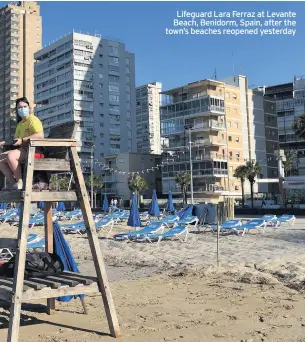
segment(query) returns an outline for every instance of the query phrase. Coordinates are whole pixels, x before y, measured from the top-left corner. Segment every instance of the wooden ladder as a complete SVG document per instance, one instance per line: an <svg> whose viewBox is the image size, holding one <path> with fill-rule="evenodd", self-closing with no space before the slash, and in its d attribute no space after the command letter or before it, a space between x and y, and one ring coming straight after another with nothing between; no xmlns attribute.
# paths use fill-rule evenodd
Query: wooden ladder
<svg viewBox="0 0 305 342"><path fill-rule="evenodd" d="M18 235L17 239L0 239L0 248L5 246L16 250L15 266L13 279L0 277L0 298L11 303L7 342L18 342L21 310L22 301L46 298L49 315L55 308L55 297L101 292L111 336L120 337L120 329L101 251L93 217L77 151L78 142L74 139L31 139L29 143L24 183L24 189L20 191L0 192L0 202L21 202ZM44 202L46 251L53 253L53 235L52 202L65 201L79 201L81 208L96 272L96 277L87 277L78 273L65 272L59 276L53 277L24 279L25 264L31 202ZM41 171L72 172L76 191L38 191L32 190L33 177L34 171ZM47 148L67 148L70 160L49 158L43 159L35 159L35 150L40 147Z"/></svg>

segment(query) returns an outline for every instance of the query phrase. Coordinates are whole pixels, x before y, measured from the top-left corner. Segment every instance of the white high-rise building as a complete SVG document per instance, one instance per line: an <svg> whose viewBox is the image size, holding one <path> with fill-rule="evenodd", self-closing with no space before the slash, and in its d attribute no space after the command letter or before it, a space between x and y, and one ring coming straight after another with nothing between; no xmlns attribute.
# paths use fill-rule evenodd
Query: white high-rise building
<svg viewBox="0 0 305 342"><path fill-rule="evenodd" d="M89 160L91 151L94 150L94 159L103 162L106 155L122 152L136 152L135 83L135 71L134 54L128 52L123 43L106 39L96 36L81 34L73 32L39 51L35 55L35 92L36 114L42 121L46 132L53 126L71 121L80 121L80 129L76 136L82 143L80 150L80 156L82 160Z"/></svg>
<svg viewBox="0 0 305 342"><path fill-rule="evenodd" d="M162 90L162 84L158 82L153 82L136 88L136 110L137 144L137 151L140 153L145 153L160 154L161 152L160 121L160 93Z"/></svg>

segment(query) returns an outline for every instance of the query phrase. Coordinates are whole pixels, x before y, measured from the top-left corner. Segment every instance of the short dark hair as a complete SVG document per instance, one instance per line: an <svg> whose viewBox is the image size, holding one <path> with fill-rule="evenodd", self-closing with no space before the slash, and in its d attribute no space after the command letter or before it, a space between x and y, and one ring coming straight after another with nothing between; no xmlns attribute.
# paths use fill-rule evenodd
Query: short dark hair
<svg viewBox="0 0 305 342"><path fill-rule="evenodd" d="M16 119L18 124L21 120L22 120L20 116L18 115L17 110L18 104L21 102L23 102L29 105L27 106L30 106L28 99L26 97L23 97L16 99L15 109L16 113Z"/></svg>
<svg viewBox="0 0 305 342"><path fill-rule="evenodd" d="M15 108L17 109L18 104L21 102L22 102L26 103L30 106L28 99L26 97L23 97L16 99L16 103Z"/></svg>

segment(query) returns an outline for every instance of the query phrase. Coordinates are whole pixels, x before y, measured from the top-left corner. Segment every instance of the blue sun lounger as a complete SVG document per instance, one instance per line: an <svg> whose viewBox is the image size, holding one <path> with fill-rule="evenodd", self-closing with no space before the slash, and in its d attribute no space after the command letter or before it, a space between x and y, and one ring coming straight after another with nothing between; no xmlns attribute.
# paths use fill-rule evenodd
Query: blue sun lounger
<svg viewBox="0 0 305 342"><path fill-rule="evenodd" d="M268 223L266 224L270 224L272 226L277 226L277 221L278 219L276 215L265 215L262 217L260 218Z"/></svg>
<svg viewBox="0 0 305 342"><path fill-rule="evenodd" d="M180 221L178 220L180 219L178 215L169 215L159 220L151 221L150 220L151 224L153 222L161 222L167 226L174 225L176 221Z"/></svg>
<svg viewBox="0 0 305 342"><path fill-rule="evenodd" d="M12 209L11 209L4 214L0 216L0 221L1 221L0 225L1 224L7 223L7 222L15 219L19 216L18 213L18 209L14 209L16 208Z"/></svg>
<svg viewBox="0 0 305 342"><path fill-rule="evenodd" d="M224 222L223 224L219 226L219 228L221 232L226 232L231 230L242 225L242 224L241 220L236 220L232 219L234 220L229 220ZM218 232L217 231L217 224L215 223L213 224L205 224L203 227L205 228L204 231L209 228L214 233Z"/></svg>
<svg viewBox="0 0 305 342"><path fill-rule="evenodd" d="M44 225L44 214L39 214L34 217L30 218L29 223L30 228L32 228L36 225Z"/></svg>
<svg viewBox="0 0 305 342"><path fill-rule="evenodd" d="M163 232L164 228L165 227L163 223L158 221L154 221L149 224L142 229L136 231L124 233L113 235L114 239L119 240L123 240L127 239L130 240L140 238L142 238L150 234L152 234L156 233L160 231Z"/></svg>
<svg viewBox="0 0 305 342"><path fill-rule="evenodd" d="M197 216L189 215L184 218L174 222L174 225L190 225L195 224L191 227L197 228L197 227L199 220Z"/></svg>
<svg viewBox="0 0 305 342"><path fill-rule="evenodd" d="M159 244L161 240L168 239L172 240L176 238L180 240L181 242L185 242L187 240L188 234L188 230L186 226L175 226L166 232L162 234L147 235L142 239L144 240L151 243L155 240L157 240L157 244ZM180 236L183 236L184 234L184 239Z"/></svg>
<svg viewBox="0 0 305 342"><path fill-rule="evenodd" d="M28 241L30 240L28 238L27 249L28 252L43 251L45 248L45 239L41 238L38 235L36 239L34 237L32 241ZM35 235L37 234L32 234Z"/></svg>
<svg viewBox="0 0 305 342"><path fill-rule="evenodd" d="M44 249L45 247L45 239L41 238L38 234L29 234L27 240L27 251L29 252L40 251ZM9 259L14 256L12 250L9 249L11 248L1 248L0 251L0 259Z"/></svg>
<svg viewBox="0 0 305 342"><path fill-rule="evenodd" d="M267 222L261 219L253 219L244 224L240 226L232 227L231 229L237 233L238 235L241 230L242 234L240 235L244 236L246 232L248 232L251 230L255 229L260 233L264 233L267 223Z"/></svg>
<svg viewBox="0 0 305 342"><path fill-rule="evenodd" d="M110 233L113 227L114 221L114 220L115 219L106 217L95 223L95 227L99 233L102 229L106 230L107 233ZM82 223L75 225L71 225L68 227L61 227L64 233L73 233L84 234L86 231L86 227L84 223L82 221ZM107 229L108 226L110 226L110 229Z"/></svg>
<svg viewBox="0 0 305 342"><path fill-rule="evenodd" d="M294 225L296 218L294 215L283 215L278 218L277 219L276 221L278 225L283 224L281 223L285 223L292 227Z"/></svg>

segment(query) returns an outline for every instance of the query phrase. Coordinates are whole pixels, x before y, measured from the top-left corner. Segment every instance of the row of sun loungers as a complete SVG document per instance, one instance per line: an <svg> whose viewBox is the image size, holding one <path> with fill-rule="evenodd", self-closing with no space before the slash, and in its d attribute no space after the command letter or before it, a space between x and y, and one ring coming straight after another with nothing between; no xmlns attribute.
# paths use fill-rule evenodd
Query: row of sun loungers
<svg viewBox="0 0 305 342"><path fill-rule="evenodd" d="M282 215L280 218L275 215L265 215L259 219L254 219L244 223L240 220L231 220L227 221L220 226L220 231L225 232L232 231L238 234L244 235L252 230L256 230L260 233L264 233L267 226L270 226L276 228L282 224L286 224L290 226L294 225L296 219L294 215ZM217 226L215 225L205 225L204 227L205 229L209 228L215 232L217 230Z"/></svg>
<svg viewBox="0 0 305 342"><path fill-rule="evenodd" d="M204 224L199 226L199 220L197 216L189 215L182 219L177 215L169 215L158 220L151 220L152 218L148 216L147 226L139 230L113 235L114 239L118 240L137 241L144 241L152 243L154 240L158 243L163 240L176 238L186 242L190 228L200 230L209 228L214 232L218 230L216 224ZM292 227L296 219L294 215L283 215L280 217L273 215L264 215L263 218L250 220L247 223L242 220L230 220L224 223L220 227L221 233L233 232L243 236L253 230L257 230L260 233L264 233L267 226L277 227L282 224L287 224ZM121 221L127 220L129 216L129 211L118 210L108 215L98 215L94 217L95 221L95 226L98 232L106 232L109 236L115 224ZM82 234L86 232L85 221L81 221L73 224L61 224L60 227L64 233ZM30 234L28 241L28 251L44 248L45 241L35 234ZM66 219L73 219L81 217L81 212L78 208L77 210L63 214L54 210L53 215L54 220L58 220L64 217ZM0 216L0 223L14 220L18 213L18 209L12 209ZM40 224L44 225L44 217L43 213L39 213L30 219L30 227ZM0 253L9 253L7 249L3 249ZM142 216L146 217L145 212Z"/></svg>

